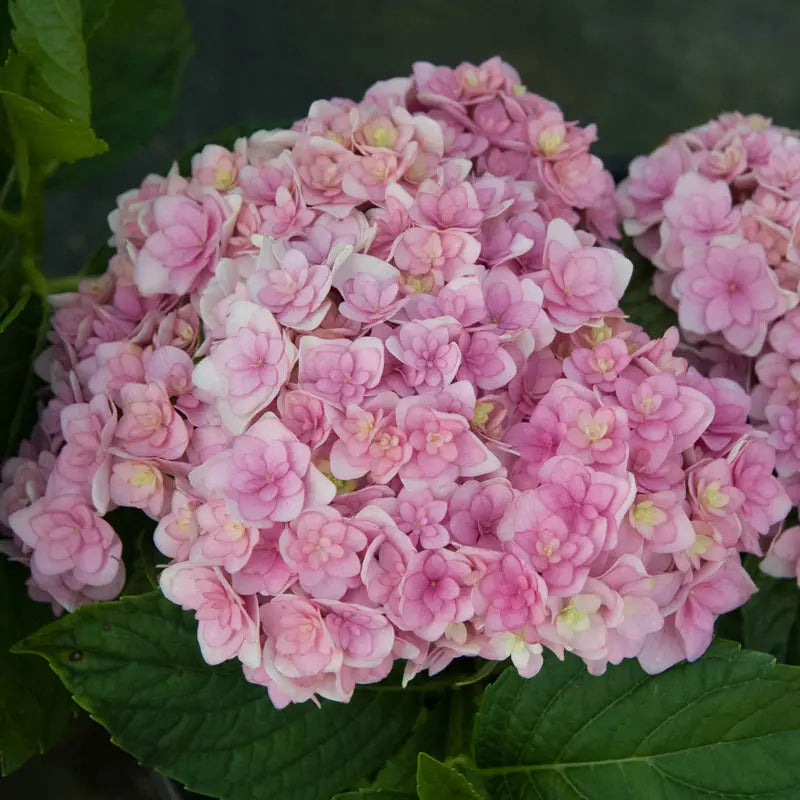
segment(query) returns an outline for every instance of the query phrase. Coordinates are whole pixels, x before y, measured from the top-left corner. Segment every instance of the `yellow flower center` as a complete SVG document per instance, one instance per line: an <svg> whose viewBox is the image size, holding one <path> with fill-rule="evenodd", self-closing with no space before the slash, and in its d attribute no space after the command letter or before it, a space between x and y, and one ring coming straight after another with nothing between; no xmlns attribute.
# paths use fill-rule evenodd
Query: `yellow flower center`
<svg viewBox="0 0 800 800"><path fill-rule="evenodd" d="M538 146L540 151L547 156L551 156L557 153L561 150L564 143L564 137L560 132L546 129L539 134L538 141Z"/></svg>

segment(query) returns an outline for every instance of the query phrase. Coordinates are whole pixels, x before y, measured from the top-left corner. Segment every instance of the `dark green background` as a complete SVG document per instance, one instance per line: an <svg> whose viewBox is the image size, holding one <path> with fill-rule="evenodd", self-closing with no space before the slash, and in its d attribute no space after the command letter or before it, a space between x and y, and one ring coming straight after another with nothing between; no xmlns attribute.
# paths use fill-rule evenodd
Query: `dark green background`
<svg viewBox="0 0 800 800"><path fill-rule="evenodd" d="M482 60L497 53L516 66L528 88L558 101L570 118L599 124L600 139L595 149L618 174L633 155L650 150L671 132L699 123L724 110L759 111L786 125L800 127L800 0L671 0L558 0L519 2L488 0L372 0L196 0L185 3L197 45L172 120L164 132L127 163L79 190L63 193L49 201L45 271L52 275L73 272L106 234L105 219L118 193L138 183L148 171L165 171L172 158L228 125L251 122L254 128L288 122L302 116L313 99L335 96L358 97L374 80L409 73L412 61L423 59L445 64Z"/></svg>

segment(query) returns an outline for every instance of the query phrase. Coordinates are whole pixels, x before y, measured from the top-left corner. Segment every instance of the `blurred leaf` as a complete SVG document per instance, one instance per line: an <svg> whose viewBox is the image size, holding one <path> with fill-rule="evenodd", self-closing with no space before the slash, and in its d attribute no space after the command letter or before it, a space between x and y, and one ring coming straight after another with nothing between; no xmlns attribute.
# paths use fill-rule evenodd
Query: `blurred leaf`
<svg viewBox="0 0 800 800"><path fill-rule="evenodd" d="M126 596L145 594L158 587L157 565L166 565L169 561L157 551L153 541L155 522L139 509L120 507L107 514L105 518L120 537L123 543L123 557L126 569L126 580L121 595Z"/></svg>
<svg viewBox="0 0 800 800"><path fill-rule="evenodd" d="M435 754L436 757L444 758L447 738L449 711L451 707L449 694L438 699L433 708L423 708L410 735L406 740L388 760L368 787L374 790L385 789L404 791L414 795L416 791L417 756L422 751Z"/></svg>
<svg viewBox="0 0 800 800"><path fill-rule="evenodd" d="M0 90L0 95L7 113L16 131L24 137L31 160L46 163L50 161L58 161L71 162L104 152L108 145L102 140L97 138L89 126L81 122L61 119L31 99L5 90Z"/></svg>
<svg viewBox="0 0 800 800"><path fill-rule="evenodd" d="M29 576L29 569L0 556L0 694L0 764L3 776L13 772L32 756L45 751L60 739L70 718L73 707L69 695L55 675L38 659L30 656L10 653L8 649L20 639L52 620L50 605L34 602L28 597L25 581Z"/></svg>
<svg viewBox="0 0 800 800"><path fill-rule="evenodd" d="M83 24L80 0L15 0L8 5L14 27L11 36L17 51L26 60L28 67L26 95L59 117L88 125L90 117L90 91L86 52L82 30Z"/></svg>
<svg viewBox="0 0 800 800"><path fill-rule="evenodd" d="M763 573L759 568L759 559L748 555L745 560L746 568L759 589L740 610L743 624L742 633L744 646L750 649L768 652L784 663L797 663L789 659L792 636L796 629L800 618L800 592L796 581L789 579L777 579Z"/></svg>
<svg viewBox="0 0 800 800"><path fill-rule="evenodd" d="M102 8L101 0L94 0L86 9L92 21L87 32L87 53L92 85L92 126L108 142L109 150L103 157L81 165L62 168L52 181L54 188L68 188L106 170L110 165L123 159L151 138L169 119L185 68L192 51L191 33L180 0L109 0L104 7L105 16L98 22L98 8Z"/></svg>
<svg viewBox="0 0 800 800"><path fill-rule="evenodd" d="M33 362L43 343L47 327L47 309L41 298L26 281L21 266L21 239L0 227L0 295L6 304L6 310L0 322L0 385L11 389L0 393L0 457L4 458L15 454L20 440L34 424L37 410L34 394L38 381L33 371Z"/></svg>
<svg viewBox="0 0 800 800"><path fill-rule="evenodd" d="M651 287L655 269L651 263L635 251L630 240L623 242L625 246L625 255L633 262L633 274L620 305L631 321L641 326L652 337L661 337L669 327L677 325L677 314L651 293Z"/></svg>
<svg viewBox="0 0 800 800"><path fill-rule="evenodd" d="M35 632L19 645L20 650L44 656L80 704L110 731L114 741L144 763L188 785L190 789L230 800L319 800L357 784L358 780L378 769L408 735L421 707L421 694L411 692L380 691L380 687L359 687L349 704L322 701L321 709L308 702L276 711L263 688L245 681L239 662L231 661L212 667L203 661L197 643L197 624L192 615L169 602L158 592L89 605Z"/></svg>

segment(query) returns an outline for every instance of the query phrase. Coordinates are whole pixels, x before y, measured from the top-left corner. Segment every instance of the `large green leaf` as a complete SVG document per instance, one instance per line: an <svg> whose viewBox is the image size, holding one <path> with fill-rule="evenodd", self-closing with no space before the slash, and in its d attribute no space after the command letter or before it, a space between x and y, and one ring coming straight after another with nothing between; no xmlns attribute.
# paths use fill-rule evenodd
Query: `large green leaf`
<svg viewBox="0 0 800 800"><path fill-rule="evenodd" d="M90 117L90 90L86 51L83 35L83 22L80 0L15 0L8 6L13 24L12 38L17 51L28 62L27 95L59 117L88 124Z"/></svg>
<svg viewBox="0 0 800 800"><path fill-rule="evenodd" d="M30 160L45 163L51 161L71 162L96 155L107 150L107 144L96 136L91 128L83 122L63 119L55 115L33 100L10 91L0 90L3 104L16 134L21 135L27 142Z"/></svg>
<svg viewBox="0 0 800 800"><path fill-rule="evenodd" d="M476 728L475 759L479 771L490 780L492 800L531 798L601 800L740 798L796 799L800 794L800 669L777 664L769 655L742 650L731 642L718 642L699 662L679 665L657 676L648 676L632 661L613 667L602 677L591 677L580 660L569 655L563 663L548 658L540 675L525 681L510 668L487 690Z"/></svg>
<svg viewBox="0 0 800 800"><path fill-rule="evenodd" d="M423 752L418 756L417 789L419 800L480 800L484 797L469 781L465 776L434 758Z"/></svg>
<svg viewBox="0 0 800 800"><path fill-rule="evenodd" d="M786 663L797 663L793 640L797 635L797 630L800 619L800 594L796 581L785 579L776 579L761 572L758 566L758 559L749 555L745 561L748 571L759 589L740 610L742 619L742 640L745 647L770 653L780 661Z"/></svg>
<svg viewBox="0 0 800 800"><path fill-rule="evenodd" d="M371 689L358 691L350 704L323 703L321 710L309 703L275 711L262 688L246 683L237 662L211 667L203 662L196 641L196 622L156 592L112 602L89 605L33 634L21 644L21 649L44 656L83 708L109 729L114 741L142 761L198 791L231 800L327 800L331 794L357 784L358 780L376 771L408 735L420 710L421 694Z"/></svg>
<svg viewBox="0 0 800 800"><path fill-rule="evenodd" d="M128 156L166 123L170 116L185 68L192 51L191 33L180 0L105 0L94 0L85 9L88 60L92 84L92 126L109 145L109 152L102 157L79 165L63 167L53 179L55 188L70 186L108 169L110 165ZM98 21L99 8L105 13Z"/></svg>
<svg viewBox="0 0 800 800"><path fill-rule="evenodd" d="M21 638L52 620L52 613L48 604L36 603L28 598L25 583L29 570L0 556L0 684L0 766L4 776L14 771L33 755L43 752L59 740L71 716L72 704L69 695L53 673L39 660L29 655L11 654L8 649Z"/></svg>

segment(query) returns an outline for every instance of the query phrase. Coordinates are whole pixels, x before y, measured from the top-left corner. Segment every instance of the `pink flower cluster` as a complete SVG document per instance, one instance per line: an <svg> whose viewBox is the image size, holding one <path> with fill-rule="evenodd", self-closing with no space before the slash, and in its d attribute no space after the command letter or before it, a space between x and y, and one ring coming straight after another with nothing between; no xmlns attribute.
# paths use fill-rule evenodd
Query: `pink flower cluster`
<svg viewBox="0 0 800 800"><path fill-rule="evenodd" d="M155 545L171 562L159 575L163 594L197 616L199 646L209 664L238 658L248 680L265 686L275 706L322 697L347 702L357 684L379 681L401 660L407 681L420 671L438 672L457 656L510 659L523 676L537 673L544 649L576 652L594 673L631 656L653 671L701 653L710 642L715 616L743 603L754 587L740 564L739 551L759 551L759 537L787 513L788 498L773 476L774 452L746 422L749 400L733 381L704 378L674 354L676 332L653 342L618 310L633 265L617 251L596 245L616 231L612 180L588 149L595 132L564 121L557 106L526 91L512 68L496 59L451 70L418 63L411 78L379 82L359 101L320 101L289 131L261 131L227 149L210 145L193 158L191 176L151 177L120 200L110 219L116 251L104 276L56 299L51 344L37 365L53 392L30 444L4 470L0 509L14 534L5 546L31 567L31 591L68 609L119 592L124 580L120 540L102 517L117 506L139 508L156 522Z"/></svg>
<svg viewBox="0 0 800 800"><path fill-rule="evenodd" d="M735 377L752 395L751 417L769 436L768 442L776 450L776 468L796 506L800 498L800 346L794 339L800 329L800 134L773 125L761 115L724 114L718 119L673 137L649 156L636 158L618 192L625 231L632 236L635 246L660 270L653 283L653 293L677 310L682 331L689 341L702 344L697 354L712 364L711 375ZM763 568L775 574L793 574L800 569L799 528L780 534Z"/></svg>

